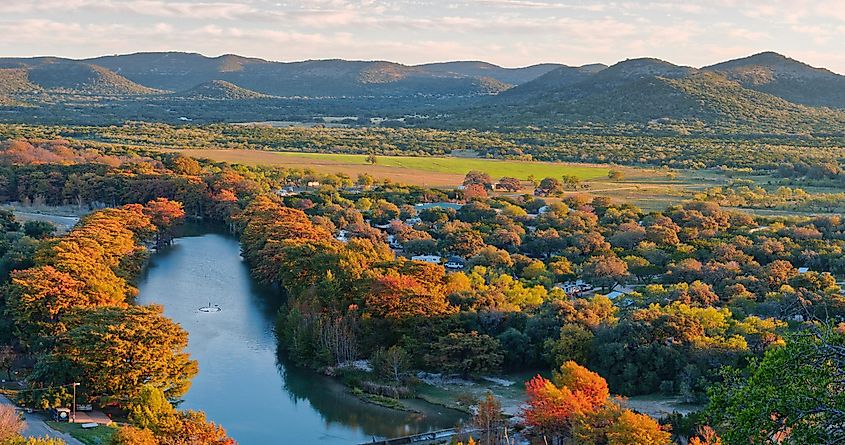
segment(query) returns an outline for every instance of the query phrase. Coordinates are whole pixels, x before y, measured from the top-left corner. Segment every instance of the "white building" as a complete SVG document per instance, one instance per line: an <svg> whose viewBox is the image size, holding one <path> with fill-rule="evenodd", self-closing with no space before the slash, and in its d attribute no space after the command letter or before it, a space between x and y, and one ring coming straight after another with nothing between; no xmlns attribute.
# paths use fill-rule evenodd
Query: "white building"
<svg viewBox="0 0 845 445"><path fill-rule="evenodd" d="M438 255L416 255L411 257L411 260L416 261L424 262L434 264L440 264L442 257Z"/></svg>

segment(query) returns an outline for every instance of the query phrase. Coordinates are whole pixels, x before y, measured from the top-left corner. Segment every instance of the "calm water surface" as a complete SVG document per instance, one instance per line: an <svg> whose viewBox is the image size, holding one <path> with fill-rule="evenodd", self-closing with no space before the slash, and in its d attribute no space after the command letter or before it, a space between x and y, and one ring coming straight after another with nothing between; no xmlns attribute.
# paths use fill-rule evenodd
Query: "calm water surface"
<svg viewBox="0 0 845 445"><path fill-rule="evenodd" d="M166 315L182 325L189 333L189 353L199 364L199 372L179 408L205 411L210 419L222 425L242 445L303 444L353 444L371 441L373 437L391 437L454 426L461 415L457 412L419 402L415 406L426 414L406 413L366 404L345 392L344 388L332 379L288 365L277 355L277 342L273 329L275 315L281 303L278 293L256 286L241 258L237 240L225 234L207 232L201 235L180 238L170 247L152 256L150 265L138 283L139 293L138 304L162 304ZM222 312L204 313L197 309L210 303L221 306Z"/></svg>

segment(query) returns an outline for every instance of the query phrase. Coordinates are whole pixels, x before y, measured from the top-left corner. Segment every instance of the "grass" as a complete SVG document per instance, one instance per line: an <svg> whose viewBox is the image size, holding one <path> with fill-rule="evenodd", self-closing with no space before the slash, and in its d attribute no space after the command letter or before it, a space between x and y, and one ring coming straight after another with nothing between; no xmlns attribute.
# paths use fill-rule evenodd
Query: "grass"
<svg viewBox="0 0 845 445"><path fill-rule="evenodd" d="M573 175L585 180L593 180L607 177L610 166L540 162L449 157L378 156L376 165L367 164L365 155L282 152L236 149L162 149L162 151L177 152L189 156L246 165L266 165L290 168L311 169L318 172L331 174L342 173L353 177L361 173L367 173L377 178L388 179L401 183L434 187L455 187L461 184L466 173L472 170L484 171L496 179L506 176L514 177L525 180L530 175L540 179L548 176L559 178L564 175ZM620 168L624 170L632 170L628 168Z"/></svg>
<svg viewBox="0 0 845 445"><path fill-rule="evenodd" d="M609 168L604 166L540 162L452 157L419 157L397 156L377 156L377 165L417 170L431 172L464 175L468 172L474 170L484 171L496 179L507 176L525 180L531 175L537 178L552 177L558 178L565 175L572 175L584 180L593 179L607 176ZM350 165L367 165L367 155L284 152L273 152L278 156L290 158L301 158L330 161Z"/></svg>
<svg viewBox="0 0 845 445"><path fill-rule="evenodd" d="M64 433L68 433L75 438L87 445L103 445L108 444L111 438L116 431L115 427L102 425L92 428L85 429L81 427L81 424L47 421L47 425L56 430Z"/></svg>

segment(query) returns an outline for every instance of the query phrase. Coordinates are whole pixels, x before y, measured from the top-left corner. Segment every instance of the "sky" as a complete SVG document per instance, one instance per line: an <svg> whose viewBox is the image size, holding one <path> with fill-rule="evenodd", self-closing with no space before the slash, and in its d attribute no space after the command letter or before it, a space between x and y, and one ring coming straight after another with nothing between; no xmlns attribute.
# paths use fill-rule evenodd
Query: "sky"
<svg viewBox="0 0 845 445"><path fill-rule="evenodd" d="M337 58L365 60L386 60L409 64L454 60L482 60L510 67L550 62L578 65L600 62L608 65L627 58L655 57L679 64L698 67L769 50L845 75L845 0L651 0L627 1L489 0L321 0L299 1L255 0L0 0L0 57L47 55L78 58L146 51L190 51L212 56L230 53L279 61Z"/></svg>

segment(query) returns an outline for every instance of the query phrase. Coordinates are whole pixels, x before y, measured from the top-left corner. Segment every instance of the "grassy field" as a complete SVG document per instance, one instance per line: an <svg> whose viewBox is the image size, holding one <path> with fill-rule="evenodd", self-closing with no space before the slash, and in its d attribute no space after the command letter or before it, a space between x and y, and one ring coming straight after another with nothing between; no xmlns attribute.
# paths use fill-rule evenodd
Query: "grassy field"
<svg viewBox="0 0 845 445"><path fill-rule="evenodd" d="M367 173L381 179L390 179L397 182L424 186L447 187L454 187L460 184L468 171L477 170L486 172L496 179L506 176L514 177L525 180L531 175L539 179L550 176L559 178L564 175L573 175L585 180L592 180L606 177L610 166L501 160L453 157L405 157L379 156L375 165L367 164L365 155L327 154L259 151L255 150L203 149L166 150L177 151L188 156L248 165L273 165L291 168L309 168L322 173L343 173L354 177L360 173Z"/></svg>
<svg viewBox="0 0 845 445"><path fill-rule="evenodd" d="M94 428L85 429L78 424L59 422L51 422L45 422L52 428L60 432L68 433L75 438L87 445L107 445L117 429L113 427L100 425Z"/></svg>
<svg viewBox="0 0 845 445"><path fill-rule="evenodd" d="M331 174L345 174L353 178L363 172L379 179L387 179L400 183L429 187L450 188L460 185L467 171L474 170L485 171L495 179L505 176L515 177L526 180L530 174L539 179L549 176L559 178L564 175L576 175L591 187L584 192L598 196L606 196L634 204L647 211L662 210L669 206L691 198L693 194L707 188L726 184L729 179L718 172L702 171L679 171L671 172L657 169L600 165L535 162L455 157L400 157L378 156L376 165L367 164L365 155L328 154L281 152L235 149L184 149L164 151L178 152L193 157L246 165L270 165L290 168L309 169L317 172ZM620 170L624 173L624 179L614 181L608 180L607 173L612 168ZM534 187L525 180L520 193L531 193Z"/></svg>
<svg viewBox="0 0 845 445"><path fill-rule="evenodd" d="M584 180L606 177L609 170L607 166L503 160L454 157L418 157L396 156L380 156L375 159L379 165L439 173L464 175L468 172L474 170L484 171L494 178L509 177L515 177L526 181L531 174L536 178L553 177L560 177L566 175L572 175ZM273 153L286 158L303 158L319 160L325 160L350 165L368 165L366 155L280 152Z"/></svg>

